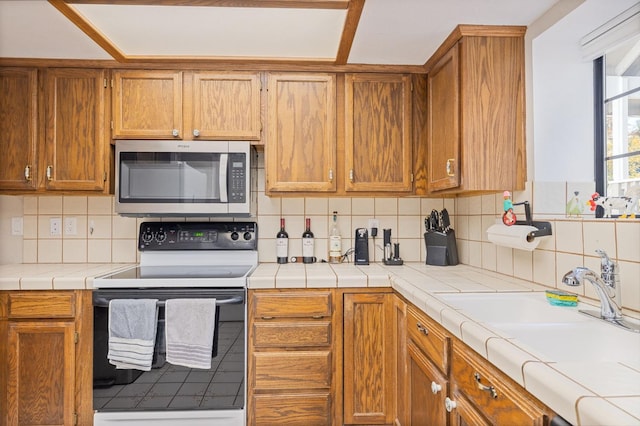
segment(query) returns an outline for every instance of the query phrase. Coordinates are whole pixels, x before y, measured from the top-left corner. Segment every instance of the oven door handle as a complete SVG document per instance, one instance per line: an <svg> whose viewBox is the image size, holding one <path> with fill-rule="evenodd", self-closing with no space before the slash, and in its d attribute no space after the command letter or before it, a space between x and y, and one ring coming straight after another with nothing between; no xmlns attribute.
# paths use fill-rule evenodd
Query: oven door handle
<svg viewBox="0 0 640 426"><path fill-rule="evenodd" d="M244 296L238 296L225 299L216 299L216 306L238 304L242 304L244 300ZM98 297L93 299L93 306L100 307L109 307L109 301L117 298L118 297L109 299L104 297ZM157 301L156 305L160 307L165 305L165 301Z"/></svg>

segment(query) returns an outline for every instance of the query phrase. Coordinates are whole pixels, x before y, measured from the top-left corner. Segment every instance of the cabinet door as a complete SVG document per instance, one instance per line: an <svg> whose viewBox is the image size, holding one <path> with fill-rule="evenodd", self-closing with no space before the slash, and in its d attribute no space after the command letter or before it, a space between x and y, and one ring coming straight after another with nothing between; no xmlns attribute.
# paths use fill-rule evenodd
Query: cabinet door
<svg viewBox="0 0 640 426"><path fill-rule="evenodd" d="M391 424L394 419L394 378L395 374L394 355L395 351L393 335L396 326L393 320L393 294L389 293L344 294L344 345L343 350L344 386L344 424Z"/></svg>
<svg viewBox="0 0 640 426"><path fill-rule="evenodd" d="M439 425L446 426L449 424L448 417L445 407L445 399L449 392L448 380L428 359L424 353L417 347L413 341L409 340L408 344L410 388L410 424L413 426L420 426Z"/></svg>
<svg viewBox="0 0 640 426"><path fill-rule="evenodd" d="M112 139L179 139L183 137L182 107L182 72L176 71L146 71L131 70L127 71L114 71L112 82L113 86Z"/></svg>
<svg viewBox="0 0 640 426"><path fill-rule="evenodd" d="M105 104L106 88L106 78L104 70L84 69L51 69L46 72L45 81L46 122L45 127L45 188L56 190L84 190L93 191L105 189L106 171Z"/></svg>
<svg viewBox="0 0 640 426"><path fill-rule="evenodd" d="M32 190L37 187L36 155L37 139L37 73L36 69L18 68L0 68L0 135L0 151L4 157L0 169L0 189Z"/></svg>
<svg viewBox="0 0 640 426"><path fill-rule="evenodd" d="M75 368L74 323L70 321L51 322L44 321L10 322L8 326L8 360L7 425L73 425L75 384Z"/></svg>
<svg viewBox="0 0 640 426"><path fill-rule="evenodd" d="M396 361L395 362L396 380L395 403L396 407L394 424L399 425L410 425L410 403L408 397L410 393L409 359L407 351L407 328L406 324L407 310L407 304L400 298L394 295L394 302L395 342Z"/></svg>
<svg viewBox="0 0 640 426"><path fill-rule="evenodd" d="M345 187L346 191L407 192L412 190L411 97L411 77L407 75L383 74L347 74L345 78Z"/></svg>
<svg viewBox="0 0 640 426"><path fill-rule="evenodd" d="M335 117L336 100L335 74L278 74L270 73L268 77L267 113L268 117L268 136L265 147L266 192L320 191L333 193L336 189L335 174L336 148Z"/></svg>
<svg viewBox="0 0 640 426"><path fill-rule="evenodd" d="M258 73L249 73L245 74L237 73L194 73L192 85L192 125L190 130L194 139L251 140L259 140L261 131L260 114L260 78ZM191 137L185 135L185 139Z"/></svg>
<svg viewBox="0 0 640 426"><path fill-rule="evenodd" d="M491 424L544 425L551 416L551 412L516 383L466 346L456 340L453 345L452 366L452 380L454 387L454 398L459 399L459 395L463 395ZM460 403L456 400L458 407Z"/></svg>
<svg viewBox="0 0 640 426"><path fill-rule="evenodd" d="M428 131L428 185L430 191L447 189L459 186L460 182L460 166L459 162L460 136L459 48L456 44L438 61L428 75L428 117L427 123Z"/></svg>

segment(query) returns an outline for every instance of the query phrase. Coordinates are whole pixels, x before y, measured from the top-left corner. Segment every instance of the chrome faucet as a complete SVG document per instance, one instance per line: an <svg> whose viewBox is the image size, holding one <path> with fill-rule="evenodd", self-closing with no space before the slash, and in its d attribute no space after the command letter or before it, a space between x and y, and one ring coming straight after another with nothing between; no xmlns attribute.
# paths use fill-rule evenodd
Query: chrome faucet
<svg viewBox="0 0 640 426"><path fill-rule="evenodd" d="M576 286L583 284L585 279L593 285L599 297L601 305L600 314L589 311L580 311L582 312L607 321L632 331L640 332L640 328L636 325L626 322L623 318L622 311L621 292L617 272L617 264L610 259L604 250L599 249L595 251L601 256L601 274L599 276L593 271L585 267L577 267L564 275L562 281L565 285Z"/></svg>

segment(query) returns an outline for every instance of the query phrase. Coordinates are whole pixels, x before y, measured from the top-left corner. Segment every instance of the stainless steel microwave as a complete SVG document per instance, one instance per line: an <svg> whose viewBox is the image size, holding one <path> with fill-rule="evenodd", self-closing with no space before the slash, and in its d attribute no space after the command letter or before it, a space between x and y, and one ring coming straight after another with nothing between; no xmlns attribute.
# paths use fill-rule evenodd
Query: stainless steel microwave
<svg viewBox="0 0 640 426"><path fill-rule="evenodd" d="M117 140L115 147L115 211L122 216L247 216L251 215L250 172L251 168L250 151L250 143L241 141L185 141L163 140Z"/></svg>

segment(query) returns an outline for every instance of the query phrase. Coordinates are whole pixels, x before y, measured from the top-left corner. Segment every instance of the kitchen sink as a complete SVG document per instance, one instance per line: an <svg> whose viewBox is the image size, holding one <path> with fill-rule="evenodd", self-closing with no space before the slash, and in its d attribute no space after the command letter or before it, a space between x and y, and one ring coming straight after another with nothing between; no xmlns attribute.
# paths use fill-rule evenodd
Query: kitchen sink
<svg viewBox="0 0 640 426"><path fill-rule="evenodd" d="M581 314L578 310L587 307L598 312L598 308L580 303L578 307L554 306L547 301L544 292L529 292L525 293L473 293L439 294L437 298L472 319L483 324L504 338L511 339L524 349L539 357L544 361L567 362L621 362L640 370L640 333L633 333L596 318Z"/></svg>
<svg viewBox="0 0 640 426"><path fill-rule="evenodd" d="M529 292L525 293L470 293L438 294L436 297L457 310L479 322L496 323L538 323L561 322L575 322L588 321L587 317L579 314L578 307L556 306L550 305L546 299L544 292Z"/></svg>

